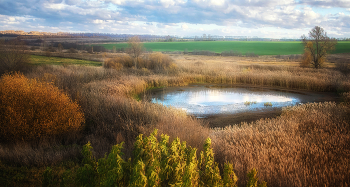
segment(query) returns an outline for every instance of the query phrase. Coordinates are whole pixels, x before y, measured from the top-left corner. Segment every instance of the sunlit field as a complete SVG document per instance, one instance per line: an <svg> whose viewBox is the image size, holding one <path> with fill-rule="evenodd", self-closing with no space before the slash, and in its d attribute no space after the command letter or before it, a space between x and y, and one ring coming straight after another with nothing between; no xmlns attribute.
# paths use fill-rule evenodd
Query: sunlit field
<svg viewBox="0 0 350 187"><path fill-rule="evenodd" d="M253 53L259 55L281 55L302 54L304 47L301 42L270 42L262 41L264 42L250 41L200 41L196 42L190 41L188 42L158 42L144 43L144 47L149 50L156 51L186 51L191 52L195 50L202 50L215 52L220 53L226 51L235 51L239 52L243 54L249 53ZM339 41L336 47L336 50L331 53L346 53L350 51L350 41ZM107 49L112 50L114 45L118 49L127 47L127 43L118 43L114 44L101 44Z"/></svg>
<svg viewBox="0 0 350 187"><path fill-rule="evenodd" d="M257 176L260 181L266 181L268 186L345 186L350 183L350 123L350 110L349 106L350 76L328 67L322 69L300 68L297 61L283 61L274 58L218 57L183 55L166 56L157 52L149 56L143 55L138 69L133 68L133 62L124 54L119 54L116 60L106 58L103 66L88 61L32 56L32 62L37 65L24 75L30 79L35 79L55 85L80 107L85 119L80 131L52 138L44 137L38 141L30 142L19 141L13 144L0 143L0 151L1 183L10 186L42 186L44 172L50 167L55 179L63 179L55 185L62 184L67 172L79 170L83 159L81 152L84 145L90 142L96 159L103 158L105 154L111 151L113 145L125 142L122 150L124 161L133 156L133 149L136 137L140 134L148 136L157 128L158 135L165 134L170 135L170 143L177 137L187 145L198 149L197 158L202 150L207 138L211 138L215 159L222 172L226 162L233 164L233 170L238 178L238 186L245 186L248 179L246 174L254 168L258 171ZM278 89L299 90L311 92L329 92L336 93L343 98L341 102L310 103L292 107L284 108L281 115L275 118L263 118L255 122L230 124L222 128L209 128L207 121L188 116L184 111L136 99L138 95L150 89L160 87L185 86L191 83L204 83L269 87ZM293 49L288 54L298 54L303 47L299 42L288 43L280 50L286 55L290 45ZM260 45L261 54L273 54L274 48L279 48L275 42L265 52ZM215 49L216 42L204 42L203 50ZM183 43L189 51L198 47L191 43ZM146 43L145 47L153 44L155 52L162 43ZM247 45L244 50L259 53ZM173 43L180 45L175 50L183 50L182 43ZM217 46L216 51L224 49Z"/></svg>

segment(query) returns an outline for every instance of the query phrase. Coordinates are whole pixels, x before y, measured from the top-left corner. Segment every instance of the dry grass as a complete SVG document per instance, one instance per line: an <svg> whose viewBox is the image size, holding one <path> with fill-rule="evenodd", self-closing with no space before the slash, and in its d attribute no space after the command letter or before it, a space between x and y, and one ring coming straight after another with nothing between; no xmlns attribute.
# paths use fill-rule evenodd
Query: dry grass
<svg viewBox="0 0 350 187"><path fill-rule="evenodd" d="M11 165L22 166L36 166L38 167L43 166L47 166L55 164L58 164L63 161L70 160L79 160L80 158L81 146L74 144L63 146L59 141L55 142L49 142L51 143L46 142L42 142L39 146L34 145L30 143L18 143L11 145L0 145L0 149L1 161L6 161L7 163L11 163Z"/></svg>
<svg viewBox="0 0 350 187"><path fill-rule="evenodd" d="M113 57L115 58L110 58L106 59L103 65L103 67L107 68L111 68L119 70L123 68L123 67L128 68L135 67L134 60L136 61L137 67L137 68L142 69L152 70L156 72L158 72L166 70L170 67L174 68L173 61L168 55L163 54L159 52L148 54L141 56L143 57L138 57L134 59L131 56L127 55L120 55Z"/></svg>
<svg viewBox="0 0 350 187"><path fill-rule="evenodd" d="M269 186L346 186L350 181L350 144L349 107L332 103L312 103L290 108L286 108L281 116L275 119L263 119L250 124L245 123L235 126L228 127L223 129L217 129L211 133L217 160L222 163L226 161L233 163L235 172L239 178L244 178L247 171L254 166L259 172L259 179L266 181Z"/></svg>
<svg viewBox="0 0 350 187"><path fill-rule="evenodd" d="M209 136L213 139L217 161L221 163L229 161L234 164L236 173L242 182L240 186L244 185L247 171L254 167L259 170L259 179L267 181L269 186L325 186L341 186L349 183L350 174L349 161L349 110L347 106L333 103L309 104L291 108L283 112L282 116L275 119L263 119L251 124L242 124L222 129L210 130L203 122L186 115L183 111L154 104L144 101L136 101L133 97L151 87L184 86L190 83L202 82L224 84L243 84L315 91L350 91L350 77L332 69L323 69L299 68L299 62L283 62L271 59L262 59L258 62L252 62L258 58L246 58L236 61L239 57L173 56L176 67L172 71L124 68L119 70L107 69L101 67L61 66L41 66L26 75L31 78L35 77L45 81L52 82L66 93L81 106L86 118L86 127L81 137L60 143L68 148L56 149L49 149L46 144L16 146L12 148L0 145L0 160L23 165L40 165L40 160L47 165L80 156L77 150L89 140L94 148L96 157L101 157L110 150L111 146L122 141L126 142L126 147L123 151L127 157L131 156L131 148L135 137L140 133L148 134L155 128L159 128L159 134L165 133L174 138L178 137L193 147L201 149L205 139ZM78 146L68 147L74 143Z"/></svg>

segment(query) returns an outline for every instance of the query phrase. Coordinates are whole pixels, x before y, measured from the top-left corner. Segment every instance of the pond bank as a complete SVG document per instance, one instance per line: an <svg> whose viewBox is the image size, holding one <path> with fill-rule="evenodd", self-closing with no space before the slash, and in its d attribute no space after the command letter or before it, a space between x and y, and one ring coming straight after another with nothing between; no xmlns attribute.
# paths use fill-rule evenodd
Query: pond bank
<svg viewBox="0 0 350 187"><path fill-rule="evenodd" d="M220 127L224 127L228 125L238 124L242 122L252 122L264 118L273 118L280 115L283 107L296 105L305 103L314 102L334 101L336 102L340 101L340 97L335 93L319 92L315 92L264 87L241 85L207 84L190 84L189 86L183 87L170 87L150 90L142 97L149 101L185 110L188 114L201 119L208 124L210 128Z"/></svg>

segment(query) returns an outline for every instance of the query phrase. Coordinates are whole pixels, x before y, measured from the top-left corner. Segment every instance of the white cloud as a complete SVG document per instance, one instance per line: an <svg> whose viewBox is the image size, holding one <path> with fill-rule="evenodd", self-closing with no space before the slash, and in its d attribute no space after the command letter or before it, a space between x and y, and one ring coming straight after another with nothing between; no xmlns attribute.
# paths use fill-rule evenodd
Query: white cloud
<svg viewBox="0 0 350 187"><path fill-rule="evenodd" d="M300 29L306 32L316 25L335 31L334 35L343 33L348 35L350 27L350 1L340 0L324 0L320 1L300 0L219 0L104 0L2 0L2 4L7 5L0 8L1 13L9 16L5 18L0 16L0 22L12 29L21 24L34 28L52 29L56 25L67 30L77 31L112 32L125 32L172 33L181 35L199 35L205 33L214 35L221 34L236 34L241 33L245 35L266 35L261 32L256 32L259 30L272 35L279 35L295 33L300 36ZM291 32L275 32L266 28L273 28L277 30L285 29ZM327 9L321 7L331 8Z"/></svg>
<svg viewBox="0 0 350 187"><path fill-rule="evenodd" d="M92 22L96 24L100 24L105 22L104 21L99 19L94 20Z"/></svg>
<svg viewBox="0 0 350 187"><path fill-rule="evenodd" d="M185 3L185 1L181 0L160 0L160 3L166 8L172 7L176 5L180 5Z"/></svg>
<svg viewBox="0 0 350 187"><path fill-rule="evenodd" d="M44 7L48 9L59 10L63 10L67 8L67 5L63 4L48 3L44 4Z"/></svg>
<svg viewBox="0 0 350 187"><path fill-rule="evenodd" d="M113 2L111 3L119 5L125 4L126 0L109 0L109 2Z"/></svg>

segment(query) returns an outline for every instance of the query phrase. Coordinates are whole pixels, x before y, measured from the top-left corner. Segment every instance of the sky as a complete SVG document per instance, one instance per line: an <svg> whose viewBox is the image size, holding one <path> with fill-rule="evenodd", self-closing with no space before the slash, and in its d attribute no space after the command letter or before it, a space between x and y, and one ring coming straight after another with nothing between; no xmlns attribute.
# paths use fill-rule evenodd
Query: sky
<svg viewBox="0 0 350 187"><path fill-rule="evenodd" d="M310 30L316 26L322 27L330 37L343 38L350 38L350 0L222 0L0 0L0 30L14 30L52 32L98 33L167 35L184 37L189 36L215 35L222 36L242 36L268 38L292 38L299 39L303 34L307 35Z"/></svg>

